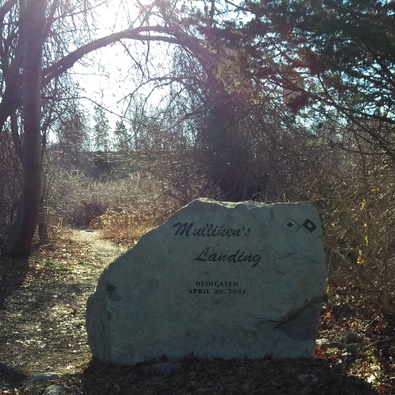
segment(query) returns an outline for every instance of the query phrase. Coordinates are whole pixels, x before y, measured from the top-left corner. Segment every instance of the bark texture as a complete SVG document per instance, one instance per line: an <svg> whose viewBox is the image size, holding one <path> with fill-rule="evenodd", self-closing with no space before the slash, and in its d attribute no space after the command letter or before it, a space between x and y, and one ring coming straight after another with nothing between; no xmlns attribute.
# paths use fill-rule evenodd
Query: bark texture
<svg viewBox="0 0 395 395"><path fill-rule="evenodd" d="M24 178L21 207L18 213L17 219L5 251L7 255L16 257L27 256L30 252L32 241L37 224L42 191L42 163L41 146L40 125L41 117L42 51L44 36L46 0L32 0L26 1L20 0L21 18L21 32L24 46L23 67L23 112L24 128L23 151L23 162Z"/></svg>

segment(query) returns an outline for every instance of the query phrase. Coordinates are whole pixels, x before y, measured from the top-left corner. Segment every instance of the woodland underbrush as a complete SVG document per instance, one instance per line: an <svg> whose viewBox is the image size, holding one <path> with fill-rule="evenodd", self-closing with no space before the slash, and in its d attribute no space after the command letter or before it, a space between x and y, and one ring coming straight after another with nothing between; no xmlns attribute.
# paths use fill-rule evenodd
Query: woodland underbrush
<svg viewBox="0 0 395 395"><path fill-rule="evenodd" d="M52 235L56 236L56 231L62 224L70 227L100 229L104 238L113 240L126 246L132 246L137 242L141 235L164 222L171 214L190 201L198 197L218 198L218 190L212 187L209 181L205 180L193 166L176 166L174 171L165 161L154 166L140 166L138 171L132 172L125 178L110 177L104 180L93 179L80 172L65 172L48 183L47 205L47 223ZM302 199L309 199L319 212L321 219L330 281L344 281L359 288L365 297L378 306L386 314L394 314L395 298L395 245L392 229L395 222L395 207L391 189L382 173L373 167L371 172L364 174L353 173L354 179L350 181L339 176L332 190L318 182Z"/></svg>

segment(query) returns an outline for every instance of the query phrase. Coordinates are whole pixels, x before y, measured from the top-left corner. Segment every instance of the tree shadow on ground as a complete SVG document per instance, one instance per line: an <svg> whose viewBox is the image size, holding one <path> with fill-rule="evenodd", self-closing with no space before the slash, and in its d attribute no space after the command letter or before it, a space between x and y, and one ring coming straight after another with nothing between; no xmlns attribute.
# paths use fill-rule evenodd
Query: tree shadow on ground
<svg viewBox="0 0 395 395"><path fill-rule="evenodd" d="M17 291L24 282L28 269L28 259L15 259L0 257L0 312L5 311L9 297L16 291ZM26 379L26 375L21 371L12 367L5 363L0 362L0 389L6 385L11 385L22 381ZM4 350L0 350L2 355Z"/></svg>
<svg viewBox="0 0 395 395"><path fill-rule="evenodd" d="M29 266L28 259L14 259L12 258L0 257L0 311L5 309L8 297L12 295L24 282Z"/></svg>
<svg viewBox="0 0 395 395"><path fill-rule="evenodd" d="M14 384L18 384L24 381L28 378L27 377L24 373L17 369L15 369L4 364L0 362L0 390L7 387L11 386Z"/></svg>
<svg viewBox="0 0 395 395"><path fill-rule="evenodd" d="M93 286L84 282L71 282L68 271L48 272L41 276L40 281L29 281L22 287L10 296L4 310L0 312L0 362L7 366L15 366L19 368L29 377L47 370L57 371L59 369L63 372L67 369L86 362L89 355L89 350L86 343L85 318L85 311L86 295L91 292Z"/></svg>
<svg viewBox="0 0 395 395"><path fill-rule="evenodd" d="M177 364L162 363L158 365L146 364L139 364L128 367L102 363L94 359L90 363L80 375L69 376L63 384L70 388L71 393L96 394L125 394L137 393L141 395L148 394L174 395L179 394L199 395L204 394L229 394L248 395L252 394L313 395L341 395L355 394L362 395L379 394L369 384L359 378L346 376L344 366L332 365L329 361L310 359L286 360L282 359L246 360L206 360L195 358L188 358Z"/></svg>

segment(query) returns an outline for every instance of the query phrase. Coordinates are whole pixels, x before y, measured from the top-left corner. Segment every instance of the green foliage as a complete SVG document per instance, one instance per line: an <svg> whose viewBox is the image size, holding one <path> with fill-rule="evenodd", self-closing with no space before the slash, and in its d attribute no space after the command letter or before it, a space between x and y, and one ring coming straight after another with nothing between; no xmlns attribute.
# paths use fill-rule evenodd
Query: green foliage
<svg viewBox="0 0 395 395"><path fill-rule="evenodd" d="M321 117L324 118L331 114L346 117L352 122L361 124L361 117L382 121L381 127L388 129L393 122L395 85L392 76L395 63L394 25L395 21L394 6L392 2L370 1L344 1L330 0L322 2L307 1L303 2L291 0L279 2L270 0L262 2L248 1L247 7L251 12L252 18L241 30L249 42L248 47L254 51L270 51L272 56L270 64L271 73L265 73L265 79L296 93L298 100L291 102L291 109L299 112L307 106L321 111ZM392 155L392 148L383 132L379 134L368 127L364 127L375 143ZM267 59L256 64L262 71L267 69ZM297 76L303 80L302 85L294 80Z"/></svg>
<svg viewBox="0 0 395 395"><path fill-rule="evenodd" d="M131 139L129 135L126 127L123 121L121 120L117 120L114 132L115 141L116 139L115 148L116 150L122 152L126 152L130 151L131 147Z"/></svg>
<svg viewBox="0 0 395 395"><path fill-rule="evenodd" d="M54 266L56 262L52 259L50 258L45 259L43 261L43 265L47 267L49 267Z"/></svg>
<svg viewBox="0 0 395 395"><path fill-rule="evenodd" d="M95 123L94 128L94 151L102 151L107 152L110 148L110 138L109 134L110 130L109 121L107 117L104 109L100 106L96 105L95 108L94 119Z"/></svg>

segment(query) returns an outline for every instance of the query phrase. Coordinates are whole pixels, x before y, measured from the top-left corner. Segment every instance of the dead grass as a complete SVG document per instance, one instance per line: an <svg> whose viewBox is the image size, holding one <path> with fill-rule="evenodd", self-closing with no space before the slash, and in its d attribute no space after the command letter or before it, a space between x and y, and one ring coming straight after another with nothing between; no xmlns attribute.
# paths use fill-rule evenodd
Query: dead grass
<svg viewBox="0 0 395 395"><path fill-rule="evenodd" d="M163 223L169 216L175 212L178 207L170 201L157 205L147 202L134 204L132 208L119 210L109 209L101 216L92 221L91 226L94 229L100 229L104 238L110 239L123 245L129 246L133 246L140 238L144 234Z"/></svg>

